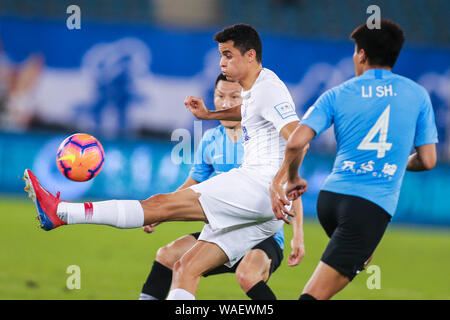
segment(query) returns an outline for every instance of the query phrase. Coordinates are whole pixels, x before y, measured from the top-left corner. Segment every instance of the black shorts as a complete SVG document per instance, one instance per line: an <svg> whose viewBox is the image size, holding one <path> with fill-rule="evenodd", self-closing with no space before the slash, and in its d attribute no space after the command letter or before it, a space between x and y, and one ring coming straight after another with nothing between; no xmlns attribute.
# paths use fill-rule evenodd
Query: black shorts
<svg viewBox="0 0 450 320"><path fill-rule="evenodd" d="M370 258L381 239L391 219L391 217L384 209L372 202L360 197L341 194L325 191L320 191L317 204L317 208L318 218L325 231L330 238L330 240L322 256L321 261L332 267L351 280L363 269L366 262Z"/></svg>
<svg viewBox="0 0 450 320"><path fill-rule="evenodd" d="M268 257L271 261L270 273L269 276L279 267L283 259L283 252L282 250L274 238L274 236L272 236L256 245L251 249L260 249L265 252ZM205 277L212 275L227 273L235 273L237 268L242 260L242 257L238 262L234 264L232 268L230 268L224 265L218 267L208 272L203 275ZM195 233L190 234L198 239L200 232Z"/></svg>

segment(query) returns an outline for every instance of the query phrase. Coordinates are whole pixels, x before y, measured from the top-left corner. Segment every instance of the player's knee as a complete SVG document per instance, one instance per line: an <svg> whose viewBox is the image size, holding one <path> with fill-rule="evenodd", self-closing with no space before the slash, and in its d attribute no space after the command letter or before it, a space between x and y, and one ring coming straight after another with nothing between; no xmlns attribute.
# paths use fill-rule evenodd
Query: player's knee
<svg viewBox="0 0 450 320"><path fill-rule="evenodd" d="M189 259L181 258L174 263L173 268L173 274L174 278L180 278L182 277L187 279L188 278L193 278L199 276L195 274L194 274L192 269L188 267L190 266L190 264Z"/></svg>
<svg viewBox="0 0 450 320"><path fill-rule="evenodd" d="M255 283L253 279L249 279L247 276L249 275L247 273L241 272L236 271L236 278L241 288L246 292L248 292L257 282Z"/></svg>
<svg viewBox="0 0 450 320"><path fill-rule="evenodd" d="M236 278L242 289L246 292L252 288L256 284L261 281L267 281L270 274L270 270L271 260L267 257L266 253L261 250L257 249L258 250L251 250L244 258L239 265L236 271Z"/></svg>
<svg viewBox="0 0 450 320"><path fill-rule="evenodd" d="M146 206L159 207L163 205L167 200L167 195L165 194L157 194L148 198L141 203Z"/></svg>
<svg viewBox="0 0 450 320"><path fill-rule="evenodd" d="M185 270L185 264L180 260L179 260L175 262L175 263L172 270L173 274L172 282L179 280L177 279L185 278L185 274L184 276Z"/></svg>
<svg viewBox="0 0 450 320"><path fill-rule="evenodd" d="M181 262L179 259L178 262L177 260L173 266L173 270L172 268L173 274L174 277L182 273L182 267L183 267Z"/></svg>
<svg viewBox="0 0 450 320"><path fill-rule="evenodd" d="M174 269L173 268L174 265L178 259L178 256L171 250L170 246L165 246L160 248L159 248L156 255L156 260L161 264L170 269Z"/></svg>
<svg viewBox="0 0 450 320"><path fill-rule="evenodd" d="M168 205L170 202L170 195L166 194L158 194L152 196L141 202L144 212L151 212L151 215L145 217L145 224L150 224L154 222L161 222L166 221L170 212Z"/></svg>
<svg viewBox="0 0 450 320"><path fill-rule="evenodd" d="M236 278L241 288L246 292L250 290L253 286L262 280L263 280L262 274L260 272L256 272L248 265L239 265L239 266L236 271Z"/></svg>

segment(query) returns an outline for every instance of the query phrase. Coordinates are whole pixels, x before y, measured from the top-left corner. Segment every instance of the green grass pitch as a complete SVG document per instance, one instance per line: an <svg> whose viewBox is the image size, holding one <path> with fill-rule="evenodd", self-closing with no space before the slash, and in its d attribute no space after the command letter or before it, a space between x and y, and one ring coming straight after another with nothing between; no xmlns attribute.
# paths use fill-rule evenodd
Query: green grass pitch
<svg viewBox="0 0 450 320"><path fill-rule="evenodd" d="M154 234L146 234L140 230L121 230L110 227L81 225L64 227L48 232L39 229L33 203L24 199L0 197L1 230L0 281L0 299L137 299L143 283L146 278L158 248L184 234L201 230L202 223L177 222L160 225ZM334 299L450 299L450 231L446 229L426 229L392 225L388 229L370 264L380 266L380 289L368 289L367 284L370 275L365 271L361 272L349 286L337 295ZM297 299L319 260L328 240L316 219L305 221L305 235L306 255L301 264L295 267L288 267L286 261L290 248L291 226L285 226L286 240L285 258L282 265L271 277L269 284L279 299ZM211 300L248 299L239 287L232 273L204 278L200 282L197 298ZM65 285L70 274L65 272L70 265L78 265L81 271L81 288L69 290Z"/></svg>

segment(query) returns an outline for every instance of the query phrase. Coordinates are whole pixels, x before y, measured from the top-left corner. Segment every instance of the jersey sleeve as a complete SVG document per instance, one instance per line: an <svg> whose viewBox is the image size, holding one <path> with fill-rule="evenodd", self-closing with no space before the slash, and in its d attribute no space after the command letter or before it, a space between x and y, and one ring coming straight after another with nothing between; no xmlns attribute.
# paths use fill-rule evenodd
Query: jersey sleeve
<svg viewBox="0 0 450 320"><path fill-rule="evenodd" d="M294 121L300 121L296 113L294 103L289 93L286 88L275 86L266 86L258 90L259 94L258 98L264 101L264 106L261 111L261 116L265 119L273 124L278 132L287 124Z"/></svg>
<svg viewBox="0 0 450 320"><path fill-rule="evenodd" d="M423 106L420 112L417 120L415 137L414 140L414 146L417 147L428 144L434 144L438 142L438 137L434 113L429 95L425 91Z"/></svg>
<svg viewBox="0 0 450 320"><path fill-rule="evenodd" d="M189 176L196 181L200 183L208 179L214 172L214 168L207 154L207 147L211 142L213 138L212 134L210 132L206 132L203 137L199 146L195 153L194 158L194 162L189 173Z"/></svg>
<svg viewBox="0 0 450 320"><path fill-rule="evenodd" d="M321 95L313 105L313 106L309 108L301 120L300 124L306 125L315 131L317 136L321 133L327 129L333 124L334 120L334 104L335 98L334 91L331 89Z"/></svg>

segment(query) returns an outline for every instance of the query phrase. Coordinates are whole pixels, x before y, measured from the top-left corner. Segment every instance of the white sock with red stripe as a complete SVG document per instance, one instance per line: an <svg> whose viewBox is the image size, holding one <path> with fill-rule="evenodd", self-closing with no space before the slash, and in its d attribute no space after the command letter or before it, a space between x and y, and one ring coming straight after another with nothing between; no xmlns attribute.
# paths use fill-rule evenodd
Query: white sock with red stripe
<svg viewBox="0 0 450 320"><path fill-rule="evenodd" d="M113 226L119 228L137 228L143 226L144 222L144 211L139 201L135 200L110 200L108 201L97 202L75 203L63 202L59 203L57 211L57 216L68 224L101 224Z"/></svg>

